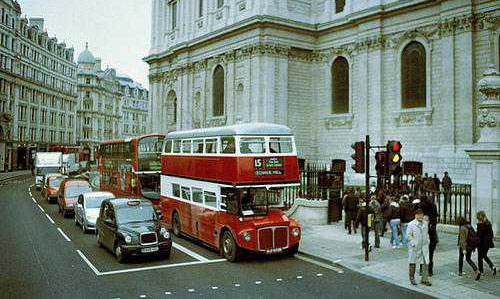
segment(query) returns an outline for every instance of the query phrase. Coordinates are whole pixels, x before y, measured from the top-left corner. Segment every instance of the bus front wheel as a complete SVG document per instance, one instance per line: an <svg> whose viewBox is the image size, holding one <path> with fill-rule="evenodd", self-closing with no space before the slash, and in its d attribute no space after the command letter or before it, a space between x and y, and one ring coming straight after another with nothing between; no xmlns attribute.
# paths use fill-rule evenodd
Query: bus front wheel
<svg viewBox="0 0 500 299"><path fill-rule="evenodd" d="M180 236L181 230L179 217L177 212L174 212L172 218L172 224L174 235L179 236Z"/></svg>
<svg viewBox="0 0 500 299"><path fill-rule="evenodd" d="M233 262L237 261L239 253L239 250L236 242L230 231L225 231L223 235L222 244L222 251L224 256L228 261Z"/></svg>

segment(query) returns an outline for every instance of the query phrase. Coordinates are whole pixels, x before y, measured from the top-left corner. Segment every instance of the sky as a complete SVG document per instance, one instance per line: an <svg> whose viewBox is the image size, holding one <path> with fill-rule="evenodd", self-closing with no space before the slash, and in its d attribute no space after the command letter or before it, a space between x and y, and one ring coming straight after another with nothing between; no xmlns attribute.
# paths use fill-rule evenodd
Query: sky
<svg viewBox="0 0 500 299"><path fill-rule="evenodd" d="M75 63L80 53L85 49L85 43L88 42L90 50L94 56L102 59L101 65L103 69L108 66L116 69L118 73L127 75L136 81L140 82L144 87L148 88L148 65L141 59L148 55L150 44L151 18L151 0L18 0L21 6L22 14L28 17L44 17L44 28L50 37L56 36L59 42L64 41L68 47L75 47Z"/></svg>

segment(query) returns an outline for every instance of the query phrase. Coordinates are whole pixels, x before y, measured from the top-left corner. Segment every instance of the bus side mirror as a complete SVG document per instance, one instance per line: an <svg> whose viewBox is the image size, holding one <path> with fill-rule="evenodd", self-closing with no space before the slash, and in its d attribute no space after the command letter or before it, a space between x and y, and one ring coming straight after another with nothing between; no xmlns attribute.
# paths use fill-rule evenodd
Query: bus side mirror
<svg viewBox="0 0 500 299"><path fill-rule="evenodd" d="M227 211L227 208L226 203L221 203L220 206L220 210L225 211Z"/></svg>

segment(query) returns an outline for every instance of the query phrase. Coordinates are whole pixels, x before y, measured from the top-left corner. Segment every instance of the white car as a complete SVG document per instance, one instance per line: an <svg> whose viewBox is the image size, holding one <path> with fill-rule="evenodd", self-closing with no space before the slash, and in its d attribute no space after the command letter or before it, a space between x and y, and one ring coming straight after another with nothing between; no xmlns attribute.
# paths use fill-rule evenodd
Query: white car
<svg viewBox="0 0 500 299"><path fill-rule="evenodd" d="M85 233L89 230L95 230L96 220L99 215L101 205L102 201L106 199L115 198L113 194L109 192L88 192L90 193L81 194L78 198L77 203L74 208L75 216L75 225L80 225Z"/></svg>

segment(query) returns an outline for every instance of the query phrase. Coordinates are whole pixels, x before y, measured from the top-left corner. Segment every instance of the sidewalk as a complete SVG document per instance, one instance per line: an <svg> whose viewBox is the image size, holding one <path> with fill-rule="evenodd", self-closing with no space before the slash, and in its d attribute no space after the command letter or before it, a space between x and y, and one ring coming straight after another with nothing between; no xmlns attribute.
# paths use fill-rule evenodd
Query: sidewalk
<svg viewBox="0 0 500 299"><path fill-rule="evenodd" d="M343 222L330 225L307 226L302 228L302 238L299 252L330 261L336 264L361 273L370 276L410 289L441 298L500 298L500 286L498 282L499 274L494 278L488 266L484 262L484 269L485 273L478 282L474 281L475 276L468 264L464 261L464 276L458 276L458 259L457 236L444 233L439 234L439 242L434 257L434 276L430 278L433 286L429 287L421 285L416 286L409 285L408 274L408 257L406 248L394 249L390 246L390 234L386 232L385 237L381 238L381 248L372 248L369 262L364 262L364 252L361 248L361 241L360 230L357 231L357 235L350 235L345 231ZM500 244L496 243L494 248L489 251L490 260L500 269ZM370 242L374 246L374 236L371 231ZM472 259L477 264L477 253L474 253ZM420 282L417 270L416 281Z"/></svg>
<svg viewBox="0 0 500 299"><path fill-rule="evenodd" d="M17 171L2 173L0 173L0 181L14 177L24 175L31 175L31 170L19 170L21 171Z"/></svg>

